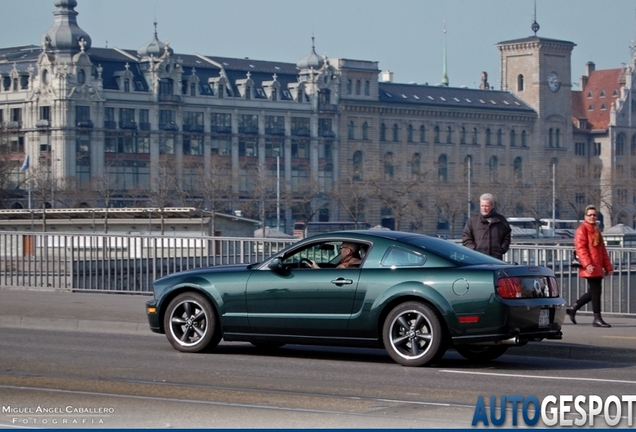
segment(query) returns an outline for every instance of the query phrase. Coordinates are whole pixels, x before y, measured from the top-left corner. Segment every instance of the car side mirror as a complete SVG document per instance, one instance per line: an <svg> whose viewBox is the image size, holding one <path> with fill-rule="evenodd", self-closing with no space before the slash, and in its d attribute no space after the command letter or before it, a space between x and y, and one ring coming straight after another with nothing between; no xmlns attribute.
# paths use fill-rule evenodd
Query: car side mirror
<svg viewBox="0 0 636 432"><path fill-rule="evenodd" d="M282 261L280 257L277 257L272 259L268 265L268 268L276 273L283 275L285 275L289 273L289 271L288 267L284 266Z"/></svg>

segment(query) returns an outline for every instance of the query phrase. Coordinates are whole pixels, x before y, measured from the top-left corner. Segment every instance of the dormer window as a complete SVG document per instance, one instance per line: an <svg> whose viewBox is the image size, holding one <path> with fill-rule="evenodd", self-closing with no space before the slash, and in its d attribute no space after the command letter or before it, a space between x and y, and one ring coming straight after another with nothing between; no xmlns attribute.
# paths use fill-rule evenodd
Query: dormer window
<svg viewBox="0 0 636 432"><path fill-rule="evenodd" d="M124 92L130 92L130 81L129 79L125 79L124 82Z"/></svg>
<svg viewBox="0 0 636 432"><path fill-rule="evenodd" d="M80 69L78 72L77 76L78 82L81 85L85 83L86 79L86 75L84 69Z"/></svg>

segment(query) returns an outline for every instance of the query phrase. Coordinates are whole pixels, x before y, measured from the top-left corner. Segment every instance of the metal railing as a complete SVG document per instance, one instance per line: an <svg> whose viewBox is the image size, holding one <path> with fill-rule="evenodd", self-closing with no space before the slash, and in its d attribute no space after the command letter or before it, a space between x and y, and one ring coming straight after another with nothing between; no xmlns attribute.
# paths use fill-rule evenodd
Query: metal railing
<svg viewBox="0 0 636 432"><path fill-rule="evenodd" d="M292 239L243 238L231 237L193 237L60 233L0 232L0 286L13 287L59 289L73 291L118 292L147 294L151 292L153 281L174 272L206 266L260 262L297 240ZM587 290L586 281L578 277L578 269L571 268L573 245L552 245L544 244L513 244L505 257L506 262L524 265L539 265L551 268L556 275L562 295L569 305ZM615 272L604 279L603 302L603 313L636 314L636 252L636 248L608 248ZM591 310L590 304L583 310Z"/></svg>

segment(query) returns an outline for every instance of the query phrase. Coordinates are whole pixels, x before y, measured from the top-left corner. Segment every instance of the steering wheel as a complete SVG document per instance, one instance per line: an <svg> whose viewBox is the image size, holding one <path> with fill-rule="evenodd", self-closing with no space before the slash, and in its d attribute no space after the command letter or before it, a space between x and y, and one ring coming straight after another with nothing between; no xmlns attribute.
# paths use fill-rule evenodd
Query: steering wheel
<svg viewBox="0 0 636 432"><path fill-rule="evenodd" d="M307 258L302 258L300 261L300 266L306 268L313 268L312 261Z"/></svg>

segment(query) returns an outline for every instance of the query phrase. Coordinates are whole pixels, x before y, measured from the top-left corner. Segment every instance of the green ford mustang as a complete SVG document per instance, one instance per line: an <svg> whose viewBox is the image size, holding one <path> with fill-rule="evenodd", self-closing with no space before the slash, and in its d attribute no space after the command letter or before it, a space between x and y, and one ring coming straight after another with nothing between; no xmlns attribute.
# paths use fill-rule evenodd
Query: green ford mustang
<svg viewBox="0 0 636 432"><path fill-rule="evenodd" d="M419 366L434 363L451 347L469 360L486 361L499 357L511 346L544 339L560 339L566 306L551 270L546 267L511 265L445 240L406 232L365 230L322 234L299 241L263 262L247 265L217 266L179 272L154 281L154 300L147 302L146 309L151 331L165 334L173 347L182 352L197 352L213 349L221 341L248 341L258 347L274 348L287 344L298 344L384 347L395 361L406 366Z"/></svg>

